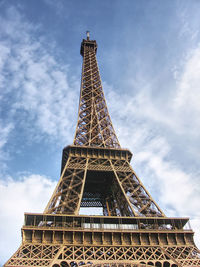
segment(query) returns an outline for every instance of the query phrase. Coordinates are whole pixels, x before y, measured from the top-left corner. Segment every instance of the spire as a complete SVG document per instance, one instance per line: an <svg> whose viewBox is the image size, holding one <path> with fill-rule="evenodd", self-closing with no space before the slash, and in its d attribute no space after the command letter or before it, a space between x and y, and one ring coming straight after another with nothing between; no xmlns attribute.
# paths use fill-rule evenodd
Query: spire
<svg viewBox="0 0 200 267"><path fill-rule="evenodd" d="M83 39L80 52L83 57L82 74L81 87L79 107L78 120L74 141L74 145L103 147L118 148L120 147L120 145L114 130L108 111L104 95L99 71L96 57L97 45L96 40L89 40L89 31L87 31L87 40Z"/></svg>
<svg viewBox="0 0 200 267"><path fill-rule="evenodd" d="M91 32L87 31L86 30L87 40L90 40L90 33Z"/></svg>

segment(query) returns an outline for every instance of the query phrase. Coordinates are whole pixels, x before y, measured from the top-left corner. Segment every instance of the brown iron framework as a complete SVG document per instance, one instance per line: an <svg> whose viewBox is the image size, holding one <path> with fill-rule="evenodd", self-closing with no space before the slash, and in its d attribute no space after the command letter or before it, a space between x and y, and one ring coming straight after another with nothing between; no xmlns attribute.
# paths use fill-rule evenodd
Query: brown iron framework
<svg viewBox="0 0 200 267"><path fill-rule="evenodd" d="M89 35L81 42L81 54L83 58L82 76L78 120L73 145L65 147L63 151L61 171L61 177L49 202L43 214L25 214L25 222L22 228L22 244L15 254L10 258L4 266L50 266L54 267L75 266L122 266L155 266L159 267L200 266L200 252L195 245L193 239L193 232L188 224L189 218L167 218L158 206L135 173L130 164L132 155L129 150L121 148L113 127L108 111L102 87L96 56L97 46L96 41L90 40ZM102 207L103 216L89 216L79 215L80 207Z"/></svg>

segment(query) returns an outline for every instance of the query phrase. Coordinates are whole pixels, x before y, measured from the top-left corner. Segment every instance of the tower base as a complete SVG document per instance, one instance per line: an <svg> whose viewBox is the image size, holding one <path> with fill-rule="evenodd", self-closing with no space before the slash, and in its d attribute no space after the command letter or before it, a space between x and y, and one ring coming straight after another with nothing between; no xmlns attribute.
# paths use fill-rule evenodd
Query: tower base
<svg viewBox="0 0 200 267"><path fill-rule="evenodd" d="M193 231L187 226L188 218L178 218L156 217L152 218L142 217L131 217L85 216L38 214L25 214L25 224L22 228L22 244L15 254L12 256L4 266L50 266L54 267L75 266L109 266L116 267L131 266L129 267L142 266L172 267L185 266L200 266L200 252L196 247L193 240Z"/></svg>

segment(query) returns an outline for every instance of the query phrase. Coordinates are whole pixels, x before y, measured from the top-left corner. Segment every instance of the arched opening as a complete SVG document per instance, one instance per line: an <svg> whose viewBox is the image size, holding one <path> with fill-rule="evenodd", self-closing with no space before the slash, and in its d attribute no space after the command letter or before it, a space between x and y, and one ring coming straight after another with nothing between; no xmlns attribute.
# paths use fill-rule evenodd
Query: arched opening
<svg viewBox="0 0 200 267"><path fill-rule="evenodd" d="M51 267L60 267L60 265L56 264L55 264Z"/></svg>
<svg viewBox="0 0 200 267"><path fill-rule="evenodd" d="M168 262L164 262L163 267L170 267L170 263Z"/></svg>
<svg viewBox="0 0 200 267"><path fill-rule="evenodd" d="M77 267L78 266L76 262L70 262L70 266L73 267Z"/></svg>
<svg viewBox="0 0 200 267"><path fill-rule="evenodd" d="M62 266L60 267L69 267L68 263L64 261L62 261L60 265Z"/></svg>
<svg viewBox="0 0 200 267"><path fill-rule="evenodd" d="M80 261L78 265L80 265L78 266L85 265L85 262L82 261L81 263Z"/></svg>
<svg viewBox="0 0 200 267"><path fill-rule="evenodd" d="M156 262L155 266L158 267L162 267L162 266L161 262Z"/></svg>
<svg viewBox="0 0 200 267"><path fill-rule="evenodd" d="M146 263L151 266L154 266L154 264L155 263L151 262Z"/></svg>

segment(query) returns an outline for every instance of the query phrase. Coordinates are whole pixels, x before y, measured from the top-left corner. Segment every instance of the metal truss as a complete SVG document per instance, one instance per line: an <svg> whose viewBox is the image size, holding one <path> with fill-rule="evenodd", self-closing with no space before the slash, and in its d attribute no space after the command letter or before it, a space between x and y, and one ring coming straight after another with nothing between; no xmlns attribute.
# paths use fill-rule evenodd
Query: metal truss
<svg viewBox="0 0 200 267"><path fill-rule="evenodd" d="M117 246L74 246L34 244L26 244L21 246L18 250L6 264L5 266L51 266L55 267L70 266L132 266L154 266L163 267L194 266L200 266L200 255L196 248L192 246L190 247L169 247L147 246L131 246L127 247Z"/></svg>
<svg viewBox="0 0 200 267"><path fill-rule="evenodd" d="M180 264L180 266L200 266L200 251L194 246L178 246L173 247L166 247L165 249L168 254L172 257L177 259L177 260Z"/></svg>
<svg viewBox="0 0 200 267"><path fill-rule="evenodd" d="M104 215L116 216L114 215L125 216L164 216L164 214L152 198L135 173L130 165L128 157L115 159L119 153L119 150L115 150L114 158L109 158L109 155L103 155L98 152L98 148L93 149L93 153L92 157L82 151L82 147L77 147L76 156L69 151L68 154L68 158L59 182L45 210L46 213L51 213L72 214L77 215L81 206L86 207L102 207ZM108 187L106 192L105 188Z"/></svg>
<svg viewBox="0 0 200 267"><path fill-rule="evenodd" d="M119 148L120 145L114 130L108 111L102 87L101 82L98 66L96 58L96 54L97 46L96 41L83 40L81 48L81 53L83 57L82 77L81 84L81 89L78 120L74 141L74 145L94 146L103 147L112 147Z"/></svg>
<svg viewBox="0 0 200 267"><path fill-rule="evenodd" d="M25 214L25 223L22 229L22 244L15 254L6 262L5 267L18 266L22 267L29 266L74 267L80 266L113 267L134 267L155 266L159 267L200 266L200 252L196 247L193 240L193 233L191 229L185 229L189 218L168 218L158 206L135 173L130 164L132 155L129 150L121 148L113 127L108 111L102 87L96 56L97 46L96 41L90 41L88 35L87 40L83 40L81 46L81 54L83 58L82 76L78 120L73 145L64 148L61 169L61 177L49 202L43 214ZM79 215L80 207L102 207L103 216L89 216Z"/></svg>
<svg viewBox="0 0 200 267"><path fill-rule="evenodd" d="M36 245L32 244L25 244L20 246L20 247L17 251L12 257L5 265L6 266L50 266L52 260L58 253L60 249L60 246L50 245L44 245L40 244Z"/></svg>

